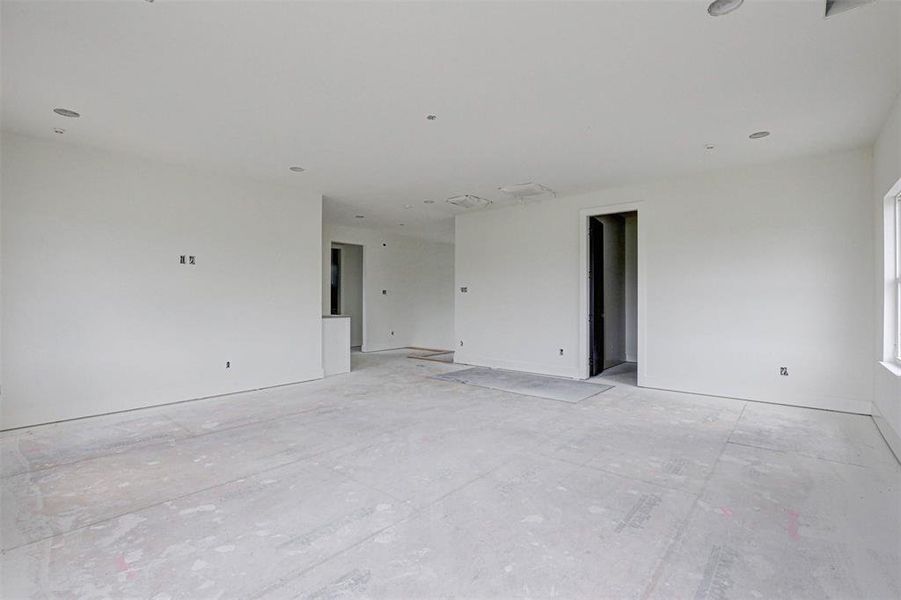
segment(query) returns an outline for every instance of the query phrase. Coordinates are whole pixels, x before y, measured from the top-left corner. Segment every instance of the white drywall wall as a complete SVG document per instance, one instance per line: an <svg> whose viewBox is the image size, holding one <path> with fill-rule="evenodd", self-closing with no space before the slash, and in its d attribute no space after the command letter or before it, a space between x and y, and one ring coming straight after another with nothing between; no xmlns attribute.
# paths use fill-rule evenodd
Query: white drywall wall
<svg viewBox="0 0 901 600"><path fill-rule="evenodd" d="M224 176L206 175L141 159L87 149L61 142L42 141L4 133L2 137L2 184L3 368L2 429L153 405L321 377L321 195ZM178 264L181 255L196 255L196 266Z"/></svg>
<svg viewBox="0 0 901 600"><path fill-rule="evenodd" d="M874 147L874 166L873 170L876 220L875 229L876 263L875 267L876 287L876 361L891 361L892 342L884 333L895 329L897 316L894 311L894 287L890 279L892 267L891 249L884 246L885 230L892 227L885 206L884 197L901 177L901 97L899 95ZM901 375L878 363L876 367L874 398L874 418L896 455L901 457Z"/></svg>
<svg viewBox="0 0 901 600"><path fill-rule="evenodd" d="M340 296L341 314L350 316L350 343L352 347L361 346L363 338L362 332L363 316L363 247L351 244L333 244L331 248L339 248L341 252L341 292Z"/></svg>
<svg viewBox="0 0 901 600"><path fill-rule="evenodd" d="M356 244L363 247L363 290L364 316L363 351L374 351L411 346L445 349L451 349L453 341L454 295L454 252L452 244L433 242L411 237L389 234L373 229L323 224L323 243L325 248L330 248L332 243ZM329 304L328 289L323 287L322 309L327 315Z"/></svg>
<svg viewBox="0 0 901 600"><path fill-rule="evenodd" d="M626 291L625 220L622 216L604 215L595 218L603 224L603 270L602 274L603 284L603 308L604 354L603 368L608 368L626 361Z"/></svg>
<svg viewBox="0 0 901 600"><path fill-rule="evenodd" d="M626 360L630 362L637 362L638 327L637 314L637 227L637 215L630 213L626 215L625 235L626 239L626 302L625 306L626 314Z"/></svg>
<svg viewBox="0 0 901 600"><path fill-rule="evenodd" d="M350 318L343 316L322 316L322 358L323 374L327 377L333 375L351 372L351 327Z"/></svg>
<svg viewBox="0 0 901 600"><path fill-rule="evenodd" d="M643 280L643 298L639 298L639 379L643 386L869 413L873 389L872 343L873 265L872 163L869 149L597 191L524 206L466 214L456 218L456 286L469 286L469 293L456 296L456 333L465 342L456 359L462 362L580 378L579 350L580 308L580 261L581 209L626 204L639 205L638 226L639 277ZM779 377L779 366L789 366L789 377Z"/></svg>

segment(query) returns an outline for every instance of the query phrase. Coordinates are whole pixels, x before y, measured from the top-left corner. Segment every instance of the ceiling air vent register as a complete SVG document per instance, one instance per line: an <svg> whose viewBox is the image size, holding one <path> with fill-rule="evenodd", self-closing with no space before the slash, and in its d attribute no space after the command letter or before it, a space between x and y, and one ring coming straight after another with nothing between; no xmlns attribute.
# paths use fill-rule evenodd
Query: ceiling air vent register
<svg viewBox="0 0 901 600"><path fill-rule="evenodd" d="M556 192L550 188L541 184L533 182L522 183L498 187L501 192L512 196L523 203L526 199L536 200L540 200L547 196L556 197Z"/></svg>
<svg viewBox="0 0 901 600"><path fill-rule="evenodd" d="M450 197L446 201L450 204L462 208L468 209L475 208L484 208L492 204L491 200L477 196L468 194L467 194Z"/></svg>

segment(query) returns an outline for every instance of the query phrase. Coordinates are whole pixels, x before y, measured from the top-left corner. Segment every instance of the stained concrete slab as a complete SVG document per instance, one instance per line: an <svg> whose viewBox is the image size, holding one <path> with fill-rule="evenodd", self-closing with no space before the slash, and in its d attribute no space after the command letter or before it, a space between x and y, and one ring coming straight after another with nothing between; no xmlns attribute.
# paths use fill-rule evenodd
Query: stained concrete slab
<svg viewBox="0 0 901 600"><path fill-rule="evenodd" d="M288 597L653 597L744 598L899 597L901 469L865 417L636 388L620 380L613 389L573 404L432 380L459 366L406 359L406 352L353 354L354 372L322 381L0 434L3 451L0 587L1 597L281 598Z"/></svg>
<svg viewBox="0 0 901 600"><path fill-rule="evenodd" d="M700 599L730 597L785 598L901 598L899 583L899 552L901 548L901 481L894 469L872 469L810 458L802 455L729 444L724 451L716 469L666 561L662 562L652 596L657 598L694 597Z"/></svg>
<svg viewBox="0 0 901 600"><path fill-rule="evenodd" d="M191 432L157 411L151 409L147 411L128 412L97 418L57 423L38 428L21 429L0 433L0 476L5 477L39 470L90 458L124 452L142 445L170 442L190 436Z"/></svg>
<svg viewBox="0 0 901 600"><path fill-rule="evenodd" d="M605 384L616 385L620 383L635 386L637 383L637 363L633 362L626 362L604 370L599 374L587 380L593 382Z"/></svg>
<svg viewBox="0 0 901 600"><path fill-rule="evenodd" d="M871 417L863 415L852 415L830 411L818 411L801 408L755 403L749 403L743 419L731 437L732 443L781 451L788 451L820 459L865 466L880 462L888 467L897 467L899 462L891 455L884 452L885 442Z"/></svg>
<svg viewBox="0 0 901 600"><path fill-rule="evenodd" d="M4 558L4 597L32 597L41 591L66 597L112 597L151 598L159 594L185 598L250 597L262 583L275 581L286 572L315 564L410 514L410 506L313 463L296 463L243 479L74 530L68 534L12 550Z"/></svg>
<svg viewBox="0 0 901 600"><path fill-rule="evenodd" d="M2 498L3 549L6 550L160 503L326 452L353 448L352 442L308 426L284 421L277 423L267 423L257 428L220 432L152 446L141 446L130 452L121 452L3 479Z"/></svg>
<svg viewBox="0 0 901 600"><path fill-rule="evenodd" d="M522 456L492 471L399 524L385 530L315 570L298 569L297 578L288 578L264 589L263 598L305 597L310 598L361 597L384 598L472 597L487 598L533 597L589 598L637 596L667 549L666 541L675 534L690 507L694 497L625 478L600 476L591 470L537 457Z"/></svg>
<svg viewBox="0 0 901 600"><path fill-rule="evenodd" d="M480 367L474 367L435 376L436 379L481 387L523 395L575 403L605 391L612 386L518 372Z"/></svg>
<svg viewBox="0 0 901 600"><path fill-rule="evenodd" d="M426 360L447 363L454 363L455 351L425 351L417 350L409 354L407 358L422 360Z"/></svg>

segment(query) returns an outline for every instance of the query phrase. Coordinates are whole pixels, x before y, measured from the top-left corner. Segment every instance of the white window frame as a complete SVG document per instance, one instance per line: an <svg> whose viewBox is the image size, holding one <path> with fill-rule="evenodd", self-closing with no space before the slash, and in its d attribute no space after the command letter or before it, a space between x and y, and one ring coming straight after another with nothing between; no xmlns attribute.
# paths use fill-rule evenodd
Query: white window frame
<svg viewBox="0 0 901 600"><path fill-rule="evenodd" d="M894 207L894 232L895 292L894 296L895 306L895 326L894 349L894 358L897 363L901 364L901 191L895 196Z"/></svg>

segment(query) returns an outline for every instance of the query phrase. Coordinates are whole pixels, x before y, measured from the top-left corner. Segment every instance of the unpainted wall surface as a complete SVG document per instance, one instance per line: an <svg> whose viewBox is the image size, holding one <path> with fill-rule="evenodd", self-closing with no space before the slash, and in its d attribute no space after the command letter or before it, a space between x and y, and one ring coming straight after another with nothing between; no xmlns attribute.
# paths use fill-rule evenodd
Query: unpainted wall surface
<svg viewBox="0 0 901 600"><path fill-rule="evenodd" d="M454 252L452 244L433 242L411 237L389 234L373 229L323 224L323 248L330 248L332 243L356 244L363 246L363 290L364 318L363 351L373 351L411 346L444 349L453 349L454 289ZM323 263L323 287L322 304L323 314L327 314L329 307L327 257Z"/></svg>
<svg viewBox="0 0 901 600"><path fill-rule="evenodd" d="M899 95L875 145L874 152L874 208L876 213L874 237L876 246L875 263L876 306L875 349L872 353L877 361L890 361L892 352L891 333L897 325L893 299L894 287L891 278L891 258L884 248L885 222L889 217L886 213L884 197L901 177L901 95ZM876 366L874 400L874 416L878 425L897 456L901 458L901 375L880 364Z"/></svg>
<svg viewBox="0 0 901 600"><path fill-rule="evenodd" d="M321 195L313 192L200 173L135 158L4 133L2 137L2 349L2 429L147 406L321 377L320 271L321 267ZM195 265L178 263L180 255L195 256Z"/></svg>
<svg viewBox="0 0 901 600"><path fill-rule="evenodd" d="M341 293L340 297L341 309L341 314L347 315L351 317L350 330L351 347L362 345L363 335L363 290L362 286L363 266L363 250L361 246L350 244L337 244L333 243L331 248L339 248L341 252Z"/></svg>
<svg viewBox="0 0 901 600"><path fill-rule="evenodd" d="M483 211L456 217L456 286L468 286L471 293L457 296L456 335L465 342L457 357L461 362L572 377L582 376L579 367L580 273L580 209L635 203L639 206L638 271L645 281L644 297L639 299L639 381L644 386L869 413L873 394L874 285L872 189L872 163L870 150L858 150L592 192L521 207ZM789 377L780 376L779 366L789 367Z"/></svg>
<svg viewBox="0 0 901 600"><path fill-rule="evenodd" d="M603 317L604 329L604 369L621 363L626 360L626 242L625 218L620 215L603 215L595 218L603 224L603 283L604 313Z"/></svg>

